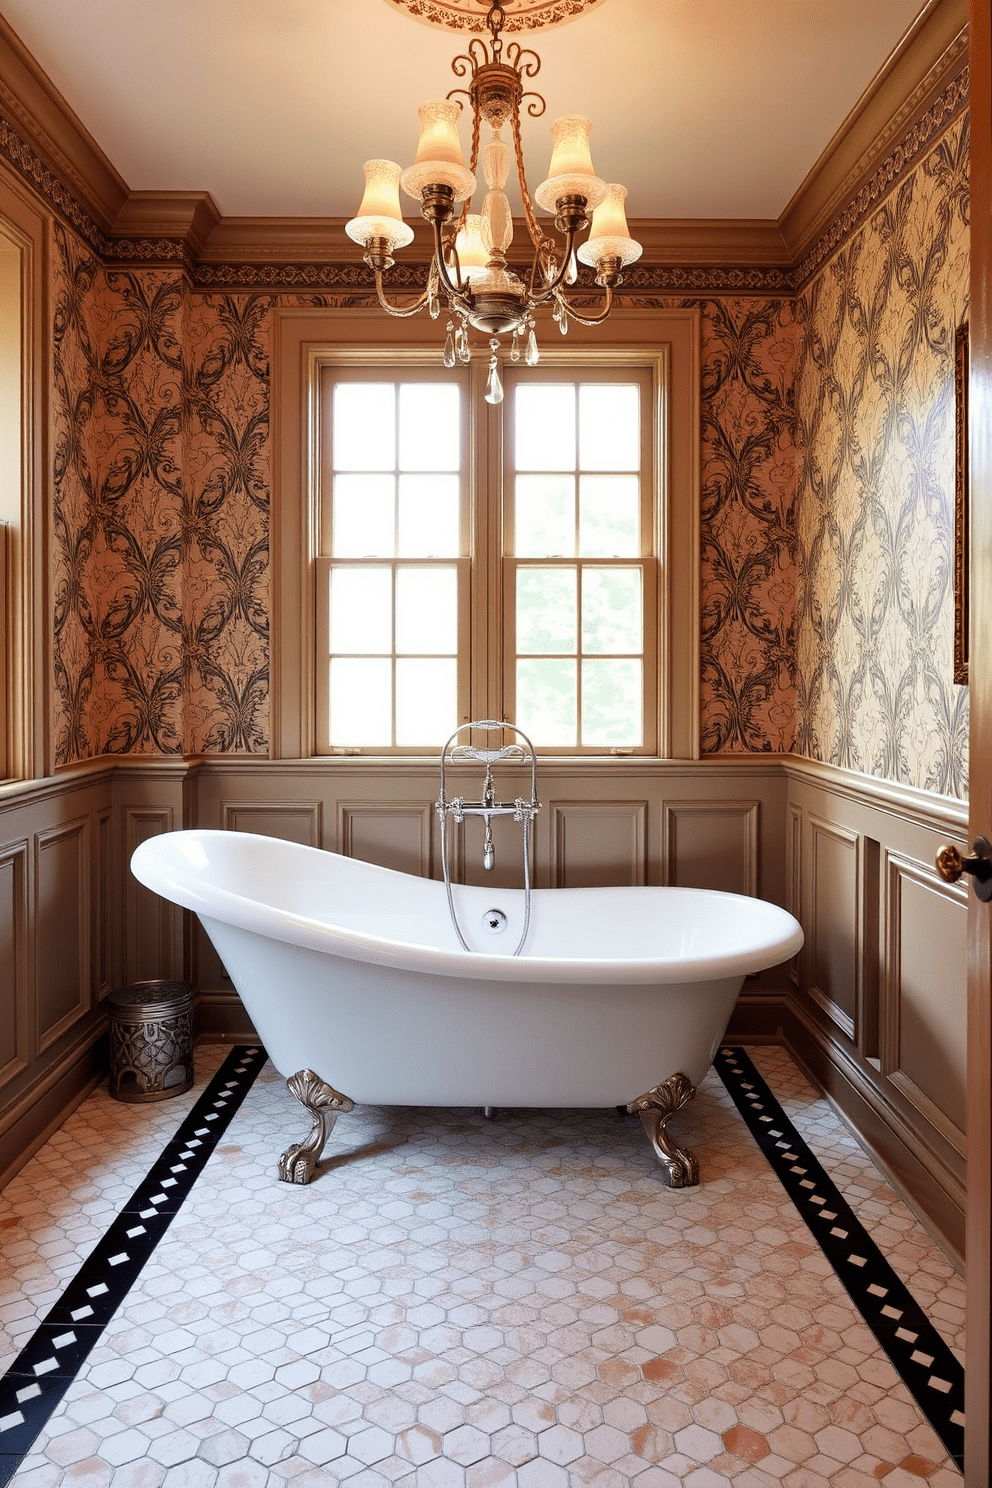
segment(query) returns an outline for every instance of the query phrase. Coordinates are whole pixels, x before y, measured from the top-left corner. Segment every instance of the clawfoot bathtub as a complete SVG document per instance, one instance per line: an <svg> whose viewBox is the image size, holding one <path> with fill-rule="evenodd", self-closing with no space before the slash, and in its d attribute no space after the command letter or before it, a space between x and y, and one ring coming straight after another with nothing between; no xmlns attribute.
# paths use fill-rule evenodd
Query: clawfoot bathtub
<svg viewBox="0 0 992 1488"><path fill-rule="evenodd" d="M666 1136L667 1121L691 1098L717 1052L745 975L778 964L800 949L803 932L791 914L765 901L703 890L671 888L595 888L534 891L531 927L524 955L513 956L522 923L524 891L453 885L458 917L471 950L460 948L449 919L443 884L277 839L233 832L201 830L167 833L142 843L131 858L132 873L147 887L200 916L273 1063L312 1117L313 1131L280 1159L280 1178L297 1183L309 1182L335 1118L354 1104L505 1107L625 1107L640 1114L667 1181L675 1188L699 1182L696 1160Z"/></svg>

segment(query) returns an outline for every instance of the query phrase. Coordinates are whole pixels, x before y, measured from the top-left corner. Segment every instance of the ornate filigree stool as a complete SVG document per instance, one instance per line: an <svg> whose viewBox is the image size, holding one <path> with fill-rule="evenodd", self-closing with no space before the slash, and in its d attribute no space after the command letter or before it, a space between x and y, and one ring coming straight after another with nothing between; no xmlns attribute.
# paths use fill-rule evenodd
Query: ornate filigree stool
<svg viewBox="0 0 992 1488"><path fill-rule="evenodd" d="M112 1097L125 1102L143 1102L165 1099L187 1090L193 1085L192 986L186 982L170 980L150 980L115 989L108 997L111 1071L109 1088Z"/></svg>

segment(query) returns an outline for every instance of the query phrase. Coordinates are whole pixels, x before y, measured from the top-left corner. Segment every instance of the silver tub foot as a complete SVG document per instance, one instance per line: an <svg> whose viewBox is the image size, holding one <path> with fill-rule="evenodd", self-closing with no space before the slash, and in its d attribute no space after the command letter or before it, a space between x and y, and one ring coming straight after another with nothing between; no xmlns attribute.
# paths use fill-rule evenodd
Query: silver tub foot
<svg viewBox="0 0 992 1488"><path fill-rule="evenodd" d="M338 1115L353 1109L355 1103L346 1096L335 1090L308 1068L296 1073L287 1080L288 1088L307 1110L311 1116L313 1124L309 1137L301 1143L290 1146L280 1157L278 1177L281 1181L303 1185L311 1181L325 1143L330 1135Z"/></svg>
<svg viewBox="0 0 992 1488"><path fill-rule="evenodd" d="M684 1074L676 1073L644 1095L629 1103L626 1108L630 1114L639 1114L651 1144L665 1171L667 1185L675 1189L698 1185L699 1181L698 1161L689 1151L673 1145L668 1139L666 1129L669 1119L695 1095L695 1089Z"/></svg>

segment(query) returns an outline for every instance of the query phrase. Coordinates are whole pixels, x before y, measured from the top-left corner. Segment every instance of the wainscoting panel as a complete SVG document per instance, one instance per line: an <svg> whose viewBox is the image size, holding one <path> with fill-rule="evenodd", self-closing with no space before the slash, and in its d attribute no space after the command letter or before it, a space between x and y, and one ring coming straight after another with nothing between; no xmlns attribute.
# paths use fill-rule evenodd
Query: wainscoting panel
<svg viewBox="0 0 992 1488"><path fill-rule="evenodd" d="M35 959L37 970L37 1048L42 1052L79 1018L89 1011L92 991L91 956L91 834L89 817L83 817L35 835Z"/></svg>
<svg viewBox="0 0 992 1488"><path fill-rule="evenodd" d="M947 885L938 878L933 868L892 851L885 854L885 971L882 983L881 1048L883 1073L964 1156L967 950L966 938L967 892L965 885Z"/></svg>
<svg viewBox="0 0 992 1488"><path fill-rule="evenodd" d="M95 917L94 942L97 998L102 1001L111 989L111 926L112 840L112 813L109 807L98 812L96 818L96 868L94 902Z"/></svg>
<svg viewBox="0 0 992 1488"><path fill-rule="evenodd" d="M642 886L647 883L647 801L573 801L550 802L547 808L550 814L552 839L550 877L551 887L586 887L610 885Z"/></svg>
<svg viewBox="0 0 992 1488"><path fill-rule="evenodd" d="M0 964L4 969L4 980L8 983L9 1009L0 1020L0 1088L26 1067L31 1048L29 1025L30 1009L28 951L28 899L29 843L23 841L7 845L0 853Z"/></svg>
<svg viewBox="0 0 992 1488"><path fill-rule="evenodd" d="M752 896L758 892L758 840L760 803L756 800L716 801L686 800L677 802L667 801L663 807L662 827L666 869L665 882L676 886L712 889Z"/></svg>
<svg viewBox="0 0 992 1488"><path fill-rule="evenodd" d="M793 907L806 932L797 990L781 1013L784 1040L843 1113L946 1250L962 1264L964 1242L965 1170L963 1135L967 937L967 891L942 884L931 865L942 841L966 842L967 804L833 767L795 759L787 762L789 842L800 857L799 872L789 871Z"/></svg>
<svg viewBox="0 0 992 1488"><path fill-rule="evenodd" d="M222 803L223 829L264 835L318 848L322 845L322 805L321 801L299 802L256 802L233 801Z"/></svg>
<svg viewBox="0 0 992 1488"><path fill-rule="evenodd" d="M339 801L337 805L337 833L338 851L345 855L358 858L419 876L431 876L431 862L433 806L428 803Z"/></svg>
<svg viewBox="0 0 992 1488"><path fill-rule="evenodd" d="M861 903L859 835L811 814L808 820L811 882L808 948L809 994L850 1038L854 1038L856 1010L861 979Z"/></svg>
<svg viewBox="0 0 992 1488"><path fill-rule="evenodd" d="M124 883L124 976L128 984L152 979L182 977L183 960L177 954L177 927L182 911L143 886L125 868ZM161 808L125 806L123 814L124 860L127 865L134 851L141 842L174 829L174 812L170 805Z"/></svg>
<svg viewBox="0 0 992 1488"><path fill-rule="evenodd" d="M801 923L803 918L802 876L803 857L802 852L803 811L791 801L787 806L786 827L786 907ZM798 987L803 953L799 952L789 963L789 980Z"/></svg>

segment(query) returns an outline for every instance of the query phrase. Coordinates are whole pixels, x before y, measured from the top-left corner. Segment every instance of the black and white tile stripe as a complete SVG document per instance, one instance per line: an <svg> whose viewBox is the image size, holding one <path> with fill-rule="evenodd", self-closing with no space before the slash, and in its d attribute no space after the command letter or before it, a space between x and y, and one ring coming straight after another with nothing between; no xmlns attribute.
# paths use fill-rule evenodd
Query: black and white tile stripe
<svg viewBox="0 0 992 1488"><path fill-rule="evenodd" d="M761 1149L862 1316L956 1464L963 1466L964 1418L964 1370L946 1343L902 1282L787 1117L743 1048L722 1048L714 1065Z"/></svg>
<svg viewBox="0 0 992 1488"><path fill-rule="evenodd" d="M0 1488L10 1481L178 1212L267 1059L263 1048L247 1046L233 1049L167 1146L0 1382Z"/></svg>

